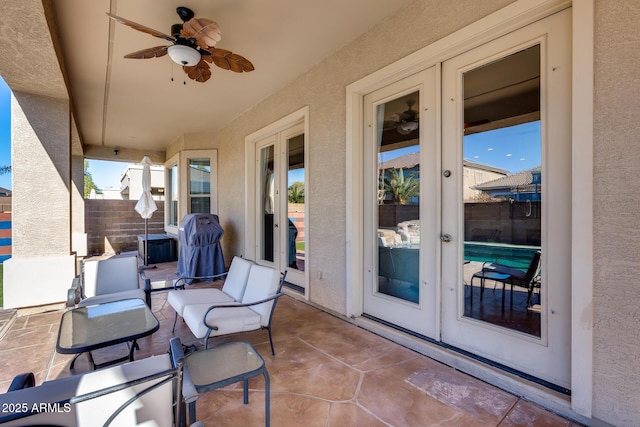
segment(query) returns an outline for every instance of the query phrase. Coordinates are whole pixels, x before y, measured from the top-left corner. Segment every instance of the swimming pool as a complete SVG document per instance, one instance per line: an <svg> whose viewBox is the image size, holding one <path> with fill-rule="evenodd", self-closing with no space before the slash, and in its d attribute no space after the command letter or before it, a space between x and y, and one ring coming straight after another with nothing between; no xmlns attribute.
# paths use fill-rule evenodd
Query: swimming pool
<svg viewBox="0 0 640 427"><path fill-rule="evenodd" d="M501 264L526 271L535 252L540 251L540 247L533 246L515 245L481 242L464 242L464 259L469 261L486 262L494 262L498 261Z"/></svg>

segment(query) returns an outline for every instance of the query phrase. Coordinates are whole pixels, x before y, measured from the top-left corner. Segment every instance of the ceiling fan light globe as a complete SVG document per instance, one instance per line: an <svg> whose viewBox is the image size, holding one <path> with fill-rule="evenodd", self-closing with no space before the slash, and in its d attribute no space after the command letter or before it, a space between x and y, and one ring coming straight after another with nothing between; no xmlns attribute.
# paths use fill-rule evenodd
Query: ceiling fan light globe
<svg viewBox="0 0 640 427"><path fill-rule="evenodd" d="M405 122L398 125L398 131L402 134L401 130L407 133L404 134L407 134L411 132L411 131L415 131L418 127L419 126L417 122Z"/></svg>
<svg viewBox="0 0 640 427"><path fill-rule="evenodd" d="M171 59L177 64L183 66L193 66L199 63L201 56L197 50L185 45L174 45L167 48L167 51Z"/></svg>

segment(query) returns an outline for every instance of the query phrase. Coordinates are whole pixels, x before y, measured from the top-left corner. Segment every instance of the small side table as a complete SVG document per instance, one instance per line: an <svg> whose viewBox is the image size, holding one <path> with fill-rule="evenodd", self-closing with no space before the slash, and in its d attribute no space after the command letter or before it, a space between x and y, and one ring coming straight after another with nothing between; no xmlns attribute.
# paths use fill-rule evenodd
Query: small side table
<svg viewBox="0 0 640 427"><path fill-rule="evenodd" d="M489 270L483 270L473 275L470 281L470 292L471 290L470 301L473 305L473 279L478 278L480 279L481 286L480 293L480 300L482 301L483 297L485 280L491 280L502 283L503 287L502 294L502 307L504 310L504 303L505 285L508 281L511 286L511 304L513 304L513 284L511 280L511 275L507 274L500 273Z"/></svg>
<svg viewBox="0 0 640 427"><path fill-rule="evenodd" d="M262 374L265 380L265 426L270 427L270 387L269 376L263 359L255 349L247 342L230 342L207 349L189 354L185 359L185 367L188 371L197 392L202 393L223 387L243 380L243 403L248 405L248 383L249 379ZM196 419L195 401L189 403L189 422L193 423Z"/></svg>

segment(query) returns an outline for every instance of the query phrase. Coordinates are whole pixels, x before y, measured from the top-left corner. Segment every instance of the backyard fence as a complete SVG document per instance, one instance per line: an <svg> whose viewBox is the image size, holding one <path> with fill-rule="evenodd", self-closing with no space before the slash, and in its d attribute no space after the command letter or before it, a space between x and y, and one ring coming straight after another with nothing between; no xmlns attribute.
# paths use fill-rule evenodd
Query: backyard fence
<svg viewBox="0 0 640 427"><path fill-rule="evenodd" d="M138 213L134 210L137 200L118 200L86 199L85 204L85 227L87 235L87 249L89 255L98 255L134 251L138 250L138 236L145 234L144 221ZM148 222L148 234L164 234L164 202L156 203L158 210L154 212L152 217Z"/></svg>

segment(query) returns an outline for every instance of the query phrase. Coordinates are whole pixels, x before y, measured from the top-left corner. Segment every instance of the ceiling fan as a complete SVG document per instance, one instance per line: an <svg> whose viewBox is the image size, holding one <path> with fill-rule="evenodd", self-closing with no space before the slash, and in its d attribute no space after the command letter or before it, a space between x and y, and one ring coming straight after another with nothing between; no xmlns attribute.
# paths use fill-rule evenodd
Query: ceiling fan
<svg viewBox="0 0 640 427"><path fill-rule="evenodd" d="M178 7L176 12L184 23L172 25L171 30L171 36L132 21L107 13L110 18L120 23L147 34L172 42L170 46L157 46L141 50L125 55L125 58L144 59L159 57L168 54L171 59L182 67L189 78L198 82L205 82L211 77L210 62L223 69L240 73L253 71L254 67L252 63L241 55L235 54L228 50L215 48L216 44L221 40L221 29L217 23L207 18L195 18L194 12L186 7Z"/></svg>
<svg viewBox="0 0 640 427"><path fill-rule="evenodd" d="M391 120L389 121L389 125L396 128L397 132L403 135L407 135L419 128L419 122L418 111L412 109L411 107L415 104L415 100L409 98L406 102L408 109L401 113L395 113L390 116Z"/></svg>

